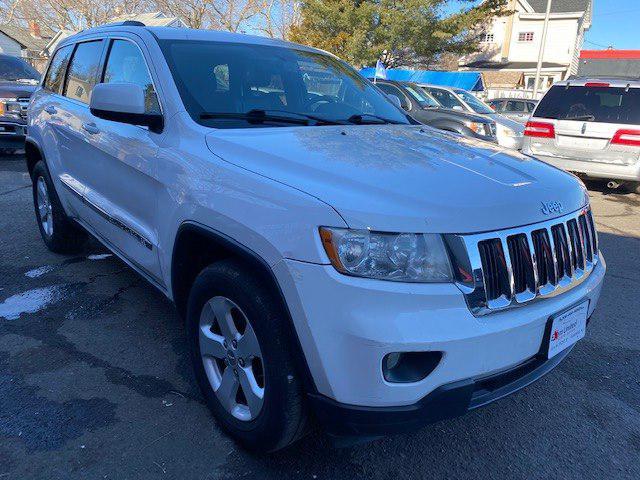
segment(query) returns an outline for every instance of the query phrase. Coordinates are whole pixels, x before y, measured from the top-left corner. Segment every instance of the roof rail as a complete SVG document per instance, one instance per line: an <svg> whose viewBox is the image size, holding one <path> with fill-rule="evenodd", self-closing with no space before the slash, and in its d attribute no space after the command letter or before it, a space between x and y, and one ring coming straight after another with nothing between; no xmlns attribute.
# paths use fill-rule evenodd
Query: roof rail
<svg viewBox="0 0 640 480"><path fill-rule="evenodd" d="M113 22L104 24L101 26L134 26L145 27L146 25L142 22L134 20L124 20L126 21Z"/></svg>

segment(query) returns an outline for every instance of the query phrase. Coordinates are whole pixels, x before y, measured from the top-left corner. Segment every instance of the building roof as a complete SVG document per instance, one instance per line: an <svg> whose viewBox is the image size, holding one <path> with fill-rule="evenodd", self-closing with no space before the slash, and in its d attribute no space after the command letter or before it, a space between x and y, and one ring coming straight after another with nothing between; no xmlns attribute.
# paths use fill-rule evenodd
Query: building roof
<svg viewBox="0 0 640 480"><path fill-rule="evenodd" d="M49 28L42 26L40 28L40 36L38 37L32 35L29 28L10 24L2 24L0 27L0 31L20 44L22 48L29 50L40 52L49 42L53 38L54 34Z"/></svg>
<svg viewBox="0 0 640 480"><path fill-rule="evenodd" d="M604 76L623 77L640 78L640 50L618 50L611 49L607 50L581 50L578 69L578 74L584 76Z"/></svg>
<svg viewBox="0 0 640 480"><path fill-rule="evenodd" d="M464 65L465 68L496 70L523 70L534 69L538 66L536 62L499 62L484 60L479 60ZM542 67L544 69L560 69L564 70L568 68L569 65L549 62L543 62Z"/></svg>
<svg viewBox="0 0 640 480"><path fill-rule="evenodd" d="M138 21L147 26L167 26L184 27L185 25L179 17L167 16L161 12L146 12L148 13L132 14L127 14L118 16L111 19L112 22L120 22L129 20Z"/></svg>
<svg viewBox="0 0 640 480"><path fill-rule="evenodd" d="M634 59L640 60L640 50L626 50L608 49L606 50L582 50L580 53L580 59Z"/></svg>
<svg viewBox="0 0 640 480"><path fill-rule="evenodd" d="M590 8L592 0L552 0L551 9L551 13L585 12ZM537 13L546 13L547 0L527 0L527 2L533 9Z"/></svg>

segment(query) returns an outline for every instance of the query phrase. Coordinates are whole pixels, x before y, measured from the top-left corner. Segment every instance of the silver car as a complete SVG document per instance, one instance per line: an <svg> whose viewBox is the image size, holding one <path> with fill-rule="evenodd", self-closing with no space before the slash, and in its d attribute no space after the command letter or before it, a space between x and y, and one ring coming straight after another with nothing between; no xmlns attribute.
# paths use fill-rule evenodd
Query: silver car
<svg viewBox="0 0 640 480"><path fill-rule="evenodd" d="M495 112L510 119L523 124L527 122L536 106L538 100L515 98L494 98L486 102Z"/></svg>
<svg viewBox="0 0 640 480"><path fill-rule="evenodd" d="M460 88L441 86L422 84L421 87L425 90L446 108L465 111L482 115L488 117L496 123L496 135L498 142L501 146L518 150L522 148L523 140L524 126L521 124L503 116L497 113L474 95L468 91Z"/></svg>
<svg viewBox="0 0 640 480"><path fill-rule="evenodd" d="M616 188L625 184L627 188L640 194L640 80L617 78L592 79L580 78L556 83L545 95L537 106L525 128L524 152L559 167L588 177L608 180L609 188Z"/></svg>

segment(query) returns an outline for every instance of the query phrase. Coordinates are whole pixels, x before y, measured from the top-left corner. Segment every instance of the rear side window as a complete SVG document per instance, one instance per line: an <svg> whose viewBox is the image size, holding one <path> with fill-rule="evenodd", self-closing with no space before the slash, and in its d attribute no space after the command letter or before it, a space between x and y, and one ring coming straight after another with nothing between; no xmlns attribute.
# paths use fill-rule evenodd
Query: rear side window
<svg viewBox="0 0 640 480"><path fill-rule="evenodd" d="M564 120L589 121L596 122L640 125L640 89L636 88L600 87L572 86L568 87L560 86L553 86L539 103L535 113L535 117Z"/></svg>
<svg viewBox="0 0 640 480"><path fill-rule="evenodd" d="M72 99L78 100L84 103L88 104L90 100L90 95L93 88L97 82L103 45L103 40L87 42L78 44L72 58L67 77L64 95Z"/></svg>
<svg viewBox="0 0 640 480"><path fill-rule="evenodd" d="M140 50L136 45L129 41L123 40L114 40L111 45L103 80L104 83L113 83L120 82L133 83L141 86L145 93L145 99L146 113L160 113L160 109L157 96L144 58Z"/></svg>
<svg viewBox="0 0 640 480"><path fill-rule="evenodd" d="M45 89L54 93L60 93L62 88L64 77L73 48L72 44L59 49L55 54L51 62L43 85Z"/></svg>
<svg viewBox="0 0 640 480"><path fill-rule="evenodd" d="M507 101L505 106L505 110L506 112L515 113L521 113L525 111L525 102L519 101Z"/></svg>

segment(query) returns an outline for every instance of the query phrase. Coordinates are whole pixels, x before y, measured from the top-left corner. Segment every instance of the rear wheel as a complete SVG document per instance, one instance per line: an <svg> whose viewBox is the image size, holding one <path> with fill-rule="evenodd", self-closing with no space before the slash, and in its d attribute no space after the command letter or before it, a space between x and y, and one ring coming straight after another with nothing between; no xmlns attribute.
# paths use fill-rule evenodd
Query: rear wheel
<svg viewBox="0 0 640 480"><path fill-rule="evenodd" d="M250 450L266 452L284 448L301 436L305 425L306 413L301 382L293 361L289 326L282 308L277 299L251 271L234 261L222 261L206 268L197 278L190 292L187 313L187 326L195 375L208 406L224 430L242 445Z"/></svg>
<svg viewBox="0 0 640 480"><path fill-rule="evenodd" d="M87 234L66 215L54 188L48 171L44 162L40 161L35 165L32 173L33 197L36 217L41 235L45 244L53 253L75 253L81 250L87 239Z"/></svg>

